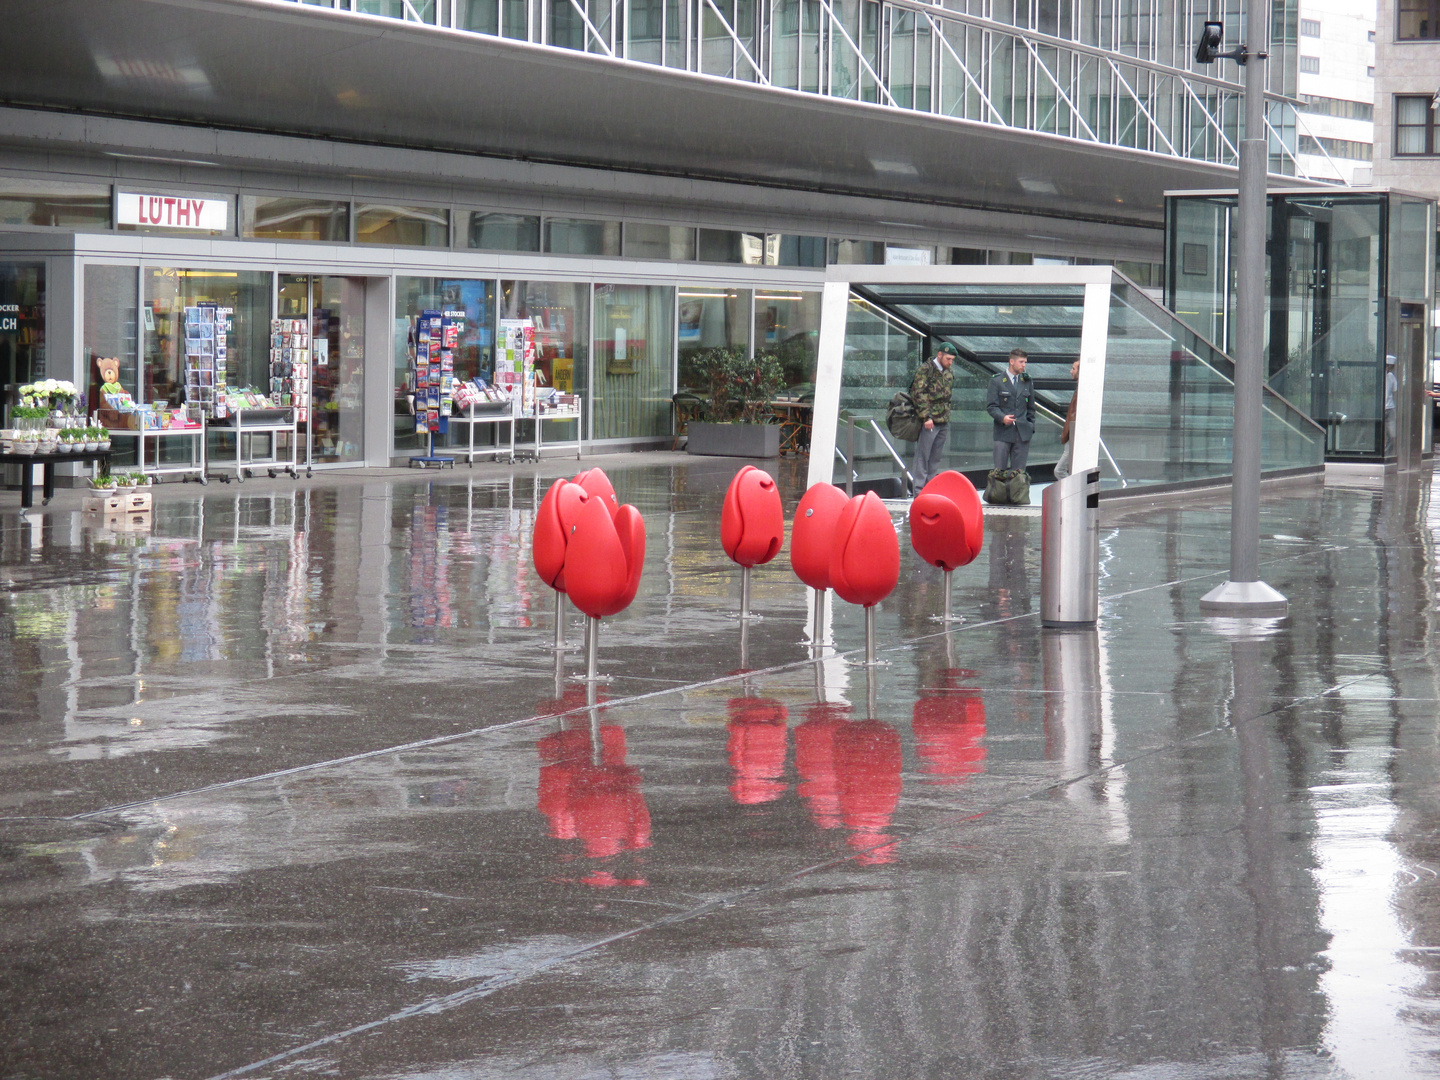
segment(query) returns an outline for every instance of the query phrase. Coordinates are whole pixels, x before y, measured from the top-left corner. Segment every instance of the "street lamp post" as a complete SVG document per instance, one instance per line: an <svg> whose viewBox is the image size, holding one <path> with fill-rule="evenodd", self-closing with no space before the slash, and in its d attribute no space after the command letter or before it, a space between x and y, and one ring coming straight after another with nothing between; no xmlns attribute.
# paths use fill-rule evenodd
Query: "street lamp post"
<svg viewBox="0 0 1440 1080"><path fill-rule="evenodd" d="M1232 474L1231 561L1229 579L1202 597L1200 610L1207 615L1276 617L1288 614L1287 598L1259 578L1259 515L1262 463L1264 272L1268 160L1268 141L1265 122L1265 75L1268 50L1268 3L1251 0L1248 13L1249 47L1243 44L1228 52L1220 52L1223 24L1206 22L1195 57L1202 63L1231 58L1244 67L1245 130L1240 147L1238 210L1237 324Z"/></svg>

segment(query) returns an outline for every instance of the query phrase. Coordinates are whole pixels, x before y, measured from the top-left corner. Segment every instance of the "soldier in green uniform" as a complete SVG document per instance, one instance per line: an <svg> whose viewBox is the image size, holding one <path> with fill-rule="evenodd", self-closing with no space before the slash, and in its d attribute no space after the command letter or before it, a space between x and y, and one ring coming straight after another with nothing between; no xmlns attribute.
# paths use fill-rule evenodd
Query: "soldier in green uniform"
<svg viewBox="0 0 1440 1080"><path fill-rule="evenodd" d="M917 494L930 479L939 472L947 441L954 375L951 368L958 351L950 342L940 342L932 357L918 368L912 382L910 393L923 426L918 440L912 467L914 490Z"/></svg>

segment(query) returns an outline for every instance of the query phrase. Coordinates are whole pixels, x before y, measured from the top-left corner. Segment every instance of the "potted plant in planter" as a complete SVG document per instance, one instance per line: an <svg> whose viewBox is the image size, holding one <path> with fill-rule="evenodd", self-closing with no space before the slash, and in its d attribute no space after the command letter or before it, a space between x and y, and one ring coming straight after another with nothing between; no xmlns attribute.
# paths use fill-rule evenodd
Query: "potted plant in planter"
<svg viewBox="0 0 1440 1080"><path fill-rule="evenodd" d="M778 457L780 428L769 403L783 386L782 368L774 355L763 353L747 359L743 350L735 348L712 348L697 354L691 362L700 382L700 391L706 400L701 419L688 424L687 452L698 455L754 457Z"/></svg>
<svg viewBox="0 0 1440 1080"><path fill-rule="evenodd" d="M109 472L108 463L102 461L96 475L90 478L90 483L96 494L105 497L113 496L117 488L116 480Z"/></svg>

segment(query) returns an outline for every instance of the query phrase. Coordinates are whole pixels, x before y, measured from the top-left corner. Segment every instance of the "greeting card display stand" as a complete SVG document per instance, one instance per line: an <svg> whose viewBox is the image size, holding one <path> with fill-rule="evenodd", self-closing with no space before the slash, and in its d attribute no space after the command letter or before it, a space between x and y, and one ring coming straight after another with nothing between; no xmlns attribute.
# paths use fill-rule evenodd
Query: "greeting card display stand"
<svg viewBox="0 0 1440 1080"><path fill-rule="evenodd" d="M454 468L455 457L436 454L436 436L448 434L453 395L454 353L464 322L464 311L424 310L410 330L409 351L416 431L425 433L429 440L426 454L412 456L409 461L411 467Z"/></svg>

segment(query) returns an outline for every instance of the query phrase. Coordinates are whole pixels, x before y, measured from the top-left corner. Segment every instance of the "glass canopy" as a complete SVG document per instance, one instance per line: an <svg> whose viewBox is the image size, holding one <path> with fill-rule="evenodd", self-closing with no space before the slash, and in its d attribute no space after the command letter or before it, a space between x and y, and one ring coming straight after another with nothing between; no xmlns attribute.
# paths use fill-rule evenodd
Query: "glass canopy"
<svg viewBox="0 0 1440 1080"><path fill-rule="evenodd" d="M951 267L917 268L835 267L828 282L822 323L810 481L874 483L905 476L915 445L898 441L884 427L885 408L896 391L908 389L917 365L945 340L959 349L945 466L980 478L992 465L992 421L983 408L988 382L1005 367L1011 348L1025 348L1036 390L1037 422L1029 462L1037 472L1059 460L1062 423L1078 384L1069 374L1073 362L1084 357L1080 378L1100 380L1100 423L1077 421L1076 469L1099 466L1105 487L1177 485L1226 479L1231 468L1233 404L1232 361L1126 278L1108 267ZM1263 415L1263 461L1266 472L1322 467L1324 430L1268 387Z"/></svg>

